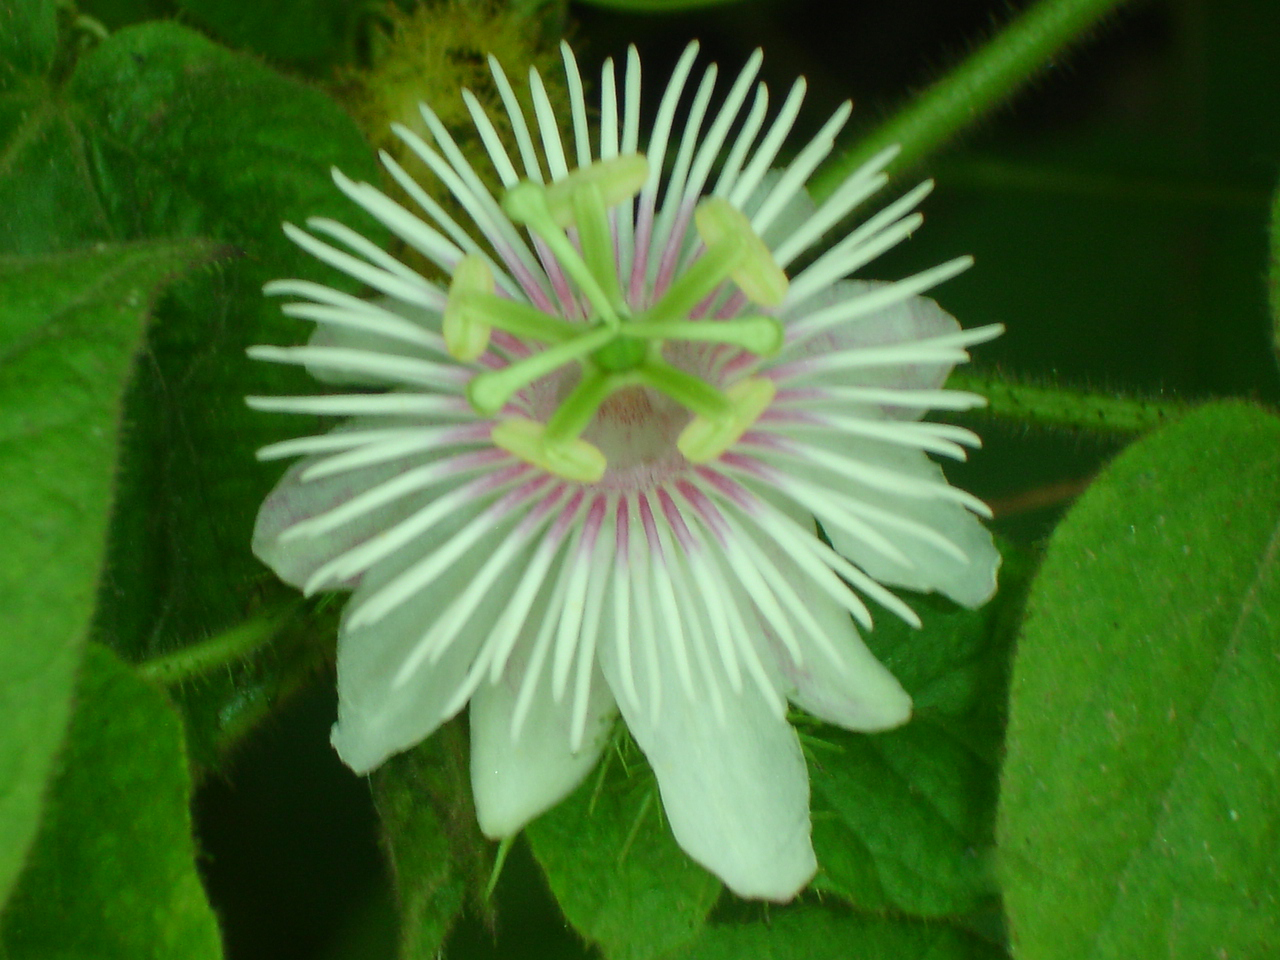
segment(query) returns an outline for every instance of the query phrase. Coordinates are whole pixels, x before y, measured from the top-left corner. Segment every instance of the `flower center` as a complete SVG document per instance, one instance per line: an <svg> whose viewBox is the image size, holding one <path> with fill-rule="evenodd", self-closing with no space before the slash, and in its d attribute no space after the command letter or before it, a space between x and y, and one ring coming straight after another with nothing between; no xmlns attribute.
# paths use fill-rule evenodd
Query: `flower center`
<svg viewBox="0 0 1280 960"><path fill-rule="evenodd" d="M469 383L466 396L477 413L496 416L517 391L573 362L581 368L578 381L544 423L517 416L503 419L492 429L492 442L522 459L566 479L584 482L600 481L609 463L602 451L581 436L602 408L617 392L649 388L673 400L693 415L675 442L679 452L692 463L708 462L721 454L757 420L774 397L772 381L749 377L723 389L664 360L665 341L728 344L759 356L773 356L784 345L782 325L773 317L754 313L726 320L693 319L691 313L730 279L752 303L775 308L784 299L789 281L745 216L722 198L702 200L694 212L695 227L705 249L650 307L633 313L619 283L615 237L609 223L608 209L633 199L650 176L646 158L636 153L593 163L548 186L522 180L505 194L502 206L510 217L544 242L589 306L587 323L576 323L497 295L489 264L478 254L466 255L455 268L443 320L445 344L456 359L470 362L485 352L493 328L544 346L505 368L478 372ZM576 230L576 244L567 231Z"/></svg>

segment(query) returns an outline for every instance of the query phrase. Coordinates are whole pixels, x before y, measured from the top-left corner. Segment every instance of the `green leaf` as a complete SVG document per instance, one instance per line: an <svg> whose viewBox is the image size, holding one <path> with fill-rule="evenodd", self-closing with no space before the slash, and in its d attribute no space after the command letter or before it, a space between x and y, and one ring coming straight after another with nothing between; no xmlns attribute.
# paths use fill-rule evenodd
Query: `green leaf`
<svg viewBox="0 0 1280 960"><path fill-rule="evenodd" d="M1241 403L1210 405L1133 445L1109 466L1058 527L1033 590L1013 672L1007 761L1003 773L998 835L1005 896L1016 955L1027 960L1145 957L1272 957L1280 947L1280 750L1280 619L1280 420Z"/></svg>
<svg viewBox="0 0 1280 960"><path fill-rule="evenodd" d="M480 833L470 798L466 726L457 720L450 722L417 747L388 761L373 776L374 797L381 824L383 843L391 865L400 918L400 957L404 960L435 960L471 894L475 905L491 870L491 846Z"/></svg>
<svg viewBox="0 0 1280 960"><path fill-rule="evenodd" d="M83 58L68 86L92 146L102 206L113 227L129 235L200 233L227 241L244 255L221 272L178 287L160 317L126 407L131 426L123 462L119 508L113 518L110 559L99 620L103 638L130 660L166 653L244 620L275 587L274 580L247 548L257 507L281 472L279 464L258 464L253 453L260 445L313 428L312 421L255 413L244 406L245 394L307 392L315 386L300 370L251 362L243 354L249 344L298 342L309 332L306 324L281 316L278 303L262 297L261 284L277 277L303 277L343 286L339 277L286 240L281 220L303 221L311 215L344 219L378 243L383 237L333 185L329 170L335 165L356 179L377 179L371 153L350 119L324 95L172 23L153 23L120 31Z"/></svg>
<svg viewBox="0 0 1280 960"><path fill-rule="evenodd" d="M261 54L277 62L317 72L337 59L354 22L362 13L360 7L347 0L277 0L269 4L256 0L178 0L178 6L197 23L231 46Z"/></svg>
<svg viewBox="0 0 1280 960"><path fill-rule="evenodd" d="M42 76L51 68L56 50L57 38L56 6L54 0L8 0L0 10L0 94L25 75Z"/></svg>
<svg viewBox="0 0 1280 960"><path fill-rule="evenodd" d="M924 623L917 631L883 612L866 641L912 695L916 706L911 722L895 731L869 736L820 727L809 748L814 815L813 834L820 870L814 885L866 909L893 909L924 916L954 915L991 907L997 890L992 865L996 787L1009 656L1029 574L1030 562L1006 546L999 594L976 612L926 597L914 603Z"/></svg>
<svg viewBox="0 0 1280 960"><path fill-rule="evenodd" d="M972 935L945 924L905 918L887 918L846 913L804 906L771 912L766 922L708 925L693 943L672 955L670 960L851 960L997 960L1005 954Z"/></svg>
<svg viewBox="0 0 1280 960"><path fill-rule="evenodd" d="M106 649L93 643L86 650L67 745L32 856L0 924L0 953L10 960L92 957L96 960L211 960L222 955L216 922L197 875L189 809L191 786L184 755L181 722L161 694L137 677Z"/></svg>
<svg viewBox="0 0 1280 960"><path fill-rule="evenodd" d="M57 21L52 0L19 0L0 6L0 211L0 255L45 253L73 249L94 241L118 239L106 218L94 185L83 136L77 127L74 105L62 98L51 74L57 50Z"/></svg>
<svg viewBox="0 0 1280 960"><path fill-rule="evenodd" d="M222 270L178 286L164 304L126 403L127 435L98 626L103 640L132 660L169 652L249 617L276 582L251 555L247 547L257 507L281 471L278 465L256 463L255 448L314 426L297 418L259 415L245 408L245 394L303 392L312 384L302 371L248 362L243 349L254 342L294 343L307 336L307 325L281 316L278 304L261 296L262 283L278 277L304 277L343 285L343 281L283 237L280 222L316 215L346 219L377 243L385 236L332 185L329 168L337 166L356 179L377 179L371 152L348 116L318 90L276 74L254 59L233 53L174 23L152 23L119 31L82 56L68 79L28 77L19 107L0 117L0 161L10 175L0 177L0 219L0 250L53 251L99 239L202 235L224 240L243 256Z"/></svg>
<svg viewBox="0 0 1280 960"><path fill-rule="evenodd" d="M0 903L11 888L36 829L44 789L66 725L75 672L88 629L105 546L122 397L152 302L163 284L212 253L208 244L190 241L106 247L75 254L29 259L0 259L0 529L4 529L4 548L0 553L0 715L6 719L0 742Z"/></svg>
<svg viewBox="0 0 1280 960"><path fill-rule="evenodd" d="M600 947L609 960L645 960L664 955L695 937L720 893L721 882L691 860L677 845L662 815L656 782L647 766L637 757L629 769L610 754L603 768L569 797L533 822L525 833L566 918L584 938Z"/></svg>

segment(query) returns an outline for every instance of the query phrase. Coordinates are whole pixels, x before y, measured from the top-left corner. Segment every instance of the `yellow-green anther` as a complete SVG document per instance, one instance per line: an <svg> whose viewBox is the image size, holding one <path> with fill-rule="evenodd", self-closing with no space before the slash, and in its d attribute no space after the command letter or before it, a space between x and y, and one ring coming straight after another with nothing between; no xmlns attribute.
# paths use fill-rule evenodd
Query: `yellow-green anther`
<svg viewBox="0 0 1280 960"><path fill-rule="evenodd" d="M446 347L452 357L464 362L473 361L484 353L488 345L491 329L486 320L485 311L476 309L469 299L474 294L492 295L495 288L493 274L484 258L476 254L468 254L460 260L454 270L449 289L448 299L443 313L442 330Z"/></svg>
<svg viewBox="0 0 1280 960"><path fill-rule="evenodd" d="M686 320L693 309L734 273L746 253L746 245L739 237L727 236L712 245L682 273L676 277L658 302L636 319L647 322L669 322Z"/></svg>
<svg viewBox="0 0 1280 960"><path fill-rule="evenodd" d="M773 381L763 378L748 378L733 384L724 392L731 408L727 414L713 417L698 415L685 427L677 440L677 448L692 463L706 463L721 455L749 429L770 405L777 390Z"/></svg>
<svg viewBox="0 0 1280 960"><path fill-rule="evenodd" d="M649 164L643 154L629 154L595 162L571 172L567 177L547 186L547 202L552 215L559 226L566 227L576 222L581 226L574 205L574 197L581 189L588 186L599 191L602 204L606 210L635 197L649 178Z"/></svg>
<svg viewBox="0 0 1280 960"><path fill-rule="evenodd" d="M545 343L557 343L572 339L584 332L582 327L545 313L533 306L489 293L464 293L459 296L460 305L482 318L491 327L502 330L517 337L526 338Z"/></svg>
<svg viewBox="0 0 1280 960"><path fill-rule="evenodd" d="M780 322L774 318L762 315L719 321L681 321L655 322L644 320L626 324L623 328L628 336L649 339L665 339L732 344L758 356L768 357L777 353L785 342L785 332Z"/></svg>
<svg viewBox="0 0 1280 960"><path fill-rule="evenodd" d="M586 483L598 482L603 476L607 465L605 456L595 446L580 438L559 442L549 442L546 437L547 426L541 423L523 418L510 418L495 425L491 431L491 442L528 463L568 480Z"/></svg>
<svg viewBox="0 0 1280 960"><path fill-rule="evenodd" d="M697 231L709 251L729 237L739 237L745 242L746 250L741 261L731 275L741 291L751 301L765 307L779 306L784 300L789 284L786 274L777 264L765 243L752 228L748 218L723 198L713 197L705 200L696 207L694 218Z"/></svg>
<svg viewBox="0 0 1280 960"><path fill-rule="evenodd" d="M733 411L732 403L726 395L700 378L687 373L661 360L650 359L630 373L633 380L660 391L698 416L714 419L720 419L731 415Z"/></svg>
<svg viewBox="0 0 1280 960"><path fill-rule="evenodd" d="M616 327L619 321L613 304L584 260L552 215L547 200L547 187L525 180L510 188L503 197L502 206L513 221L523 225L544 241L559 264L573 280L603 320L612 327Z"/></svg>
<svg viewBox="0 0 1280 960"><path fill-rule="evenodd" d="M475 375L466 386L469 404L480 414L490 416L498 412L516 391L571 361L585 357L608 342L614 335L611 329L599 327L581 334L574 339L554 345L501 369L483 371Z"/></svg>

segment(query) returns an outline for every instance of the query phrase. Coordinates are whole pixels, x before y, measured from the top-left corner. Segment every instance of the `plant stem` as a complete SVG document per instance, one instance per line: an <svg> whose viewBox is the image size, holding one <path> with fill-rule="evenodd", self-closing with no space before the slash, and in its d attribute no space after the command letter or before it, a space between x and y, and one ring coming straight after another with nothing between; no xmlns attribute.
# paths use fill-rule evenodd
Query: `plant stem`
<svg viewBox="0 0 1280 960"><path fill-rule="evenodd" d="M809 184L814 197L821 200L878 151L897 143L902 150L888 168L898 172L920 161L952 137L1013 96L1069 46L1127 0L1041 0L953 70L849 151L831 160Z"/></svg>
<svg viewBox="0 0 1280 960"><path fill-rule="evenodd" d="M1191 409L1191 404L1171 400L1127 397L1068 388L1034 385L979 371L954 371L947 382L947 388L970 391L987 397L989 406L970 412L970 416L988 416L1028 424L1082 429L1123 436L1143 433L1180 417Z"/></svg>
<svg viewBox="0 0 1280 960"><path fill-rule="evenodd" d="M192 645L139 663L135 668L138 675L147 680L171 686L203 675L214 669L242 660L272 640L298 608L296 601L266 608L238 625Z"/></svg>

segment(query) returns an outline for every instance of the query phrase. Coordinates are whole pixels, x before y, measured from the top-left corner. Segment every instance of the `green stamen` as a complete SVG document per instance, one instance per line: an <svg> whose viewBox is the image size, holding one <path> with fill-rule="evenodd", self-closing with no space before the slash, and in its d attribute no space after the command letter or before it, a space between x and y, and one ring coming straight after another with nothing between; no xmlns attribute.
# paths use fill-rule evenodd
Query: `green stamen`
<svg viewBox="0 0 1280 960"><path fill-rule="evenodd" d="M693 309L735 272L747 252L745 241L739 236L729 235L708 246L706 252L692 264L686 271L673 281L659 301L637 319L650 322L684 321Z"/></svg>
<svg viewBox="0 0 1280 960"><path fill-rule="evenodd" d="M512 418L495 425L491 432L491 441L524 461L565 479L588 483L596 482L603 477L607 464L604 455L590 443L579 438L559 443L546 443L546 425L523 418Z"/></svg>
<svg viewBox="0 0 1280 960"><path fill-rule="evenodd" d="M733 407L726 395L706 382L659 359L652 359L636 369L632 375L638 381L663 393L697 415L716 420L732 415Z"/></svg>
<svg viewBox="0 0 1280 960"><path fill-rule="evenodd" d="M573 339L582 332L582 327L545 313L533 306L504 298L491 293L468 292L458 295L458 307L483 321L488 326L502 330L513 335L546 343L558 343Z"/></svg>
<svg viewBox="0 0 1280 960"><path fill-rule="evenodd" d="M547 201L547 191L544 186L527 181L522 181L506 192L502 202L503 208L514 222L522 224L545 242L560 265L574 281L606 324L616 329L619 321L613 305L593 273L554 218Z"/></svg>
<svg viewBox="0 0 1280 960"><path fill-rule="evenodd" d="M687 320L656 322L643 319L623 325L627 336L648 339L667 339L687 341L732 344L758 356L767 357L776 354L784 345L785 333L780 322L774 318L762 315L721 321L691 321Z"/></svg>
<svg viewBox="0 0 1280 960"><path fill-rule="evenodd" d="M557 224L564 228L577 222L581 228L573 206L575 193L587 185L599 190L603 205L606 209L631 199L642 189L649 176L649 164L643 154L628 154L605 160L596 161L585 167L574 170L567 177L548 186L547 191L548 206Z"/></svg>
<svg viewBox="0 0 1280 960"><path fill-rule="evenodd" d="M584 358L610 341L614 335L611 329L600 327L580 335L575 339L555 345L500 370L484 371L473 377L467 387L467 396L472 408L483 415L492 415L498 412L516 391L573 360Z"/></svg>
<svg viewBox="0 0 1280 960"><path fill-rule="evenodd" d="M582 379L560 406L546 424L545 442L549 444L561 444L576 439L585 430L600 407L611 394L634 381L632 376L599 370L589 370L584 372Z"/></svg>

